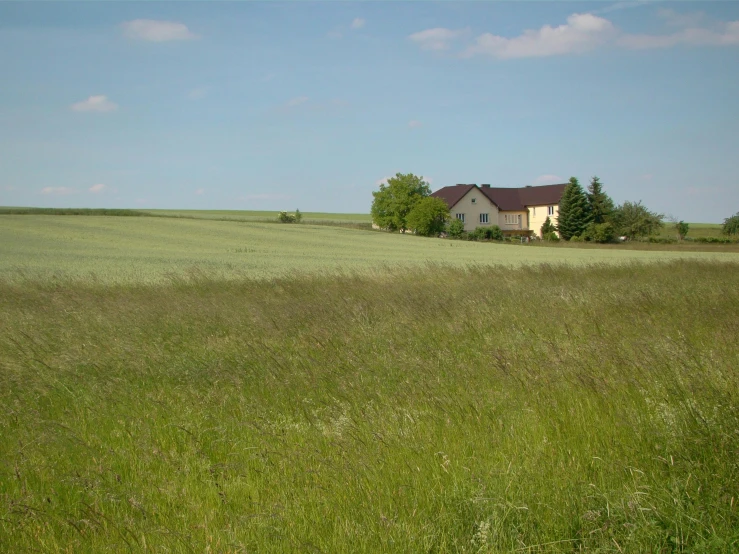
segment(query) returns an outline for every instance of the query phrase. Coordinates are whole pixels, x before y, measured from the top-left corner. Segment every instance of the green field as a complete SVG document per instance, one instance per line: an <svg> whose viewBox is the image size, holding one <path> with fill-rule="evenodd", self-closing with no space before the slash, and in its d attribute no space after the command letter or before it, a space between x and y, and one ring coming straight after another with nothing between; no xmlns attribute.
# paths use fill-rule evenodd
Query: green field
<svg viewBox="0 0 739 554"><path fill-rule="evenodd" d="M181 217L203 219L249 221L275 221L277 217L277 212L273 211L224 210L139 210L144 213L155 216L174 217ZM307 223L324 222L347 223L362 223L371 224L372 220L370 214L343 214L319 212L302 212L303 220Z"/></svg>
<svg viewBox="0 0 739 554"><path fill-rule="evenodd" d="M0 552L176 552L526 553L737 552L739 541L739 253L675 251L582 245L574 248L450 241L327 226L150 217L0 215Z"/></svg>
<svg viewBox="0 0 739 554"><path fill-rule="evenodd" d="M385 269L436 263L466 266L472 264L516 266L533 263L565 263L578 265L597 262L612 263L677 259L711 259L739 261L739 252L666 252L655 250L640 251L621 248L535 248L512 244L493 244L443 240L317 225L282 225L273 223L217 221L198 219L86 216L57 217L29 215L23 216L8 215L0 217L0 279L72 278L105 282L160 282L189 275L234 279L249 277L271 277L302 273L321 273L343 271L372 272Z"/></svg>

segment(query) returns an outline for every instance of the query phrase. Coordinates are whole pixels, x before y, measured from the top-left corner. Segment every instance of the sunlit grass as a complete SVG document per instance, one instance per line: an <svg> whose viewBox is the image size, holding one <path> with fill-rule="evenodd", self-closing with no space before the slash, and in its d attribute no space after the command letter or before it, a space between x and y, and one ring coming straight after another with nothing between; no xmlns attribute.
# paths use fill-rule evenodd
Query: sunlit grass
<svg viewBox="0 0 739 554"><path fill-rule="evenodd" d="M664 252L655 250L631 251L625 248L532 248L519 245L482 243L433 239L412 236L306 224L282 224L141 217L96 217L7 216L0 217L0 279L79 279L110 283L164 282L172 277L190 273L224 279L266 278L304 273L334 273L338 271L358 271L370 273L390 268L419 266L430 262L462 266L478 264L516 266L535 263L565 263L579 265L598 262L615 263L677 259L714 259L739 261L739 253L720 250L711 253L682 251Z"/></svg>
<svg viewBox="0 0 739 554"><path fill-rule="evenodd" d="M0 283L0 550L11 552L581 552L731 552L739 549L739 393L738 272L735 263L676 261L665 264L614 264L589 267L476 267L465 270L431 265L418 270L229 281L182 274L161 285L26 280Z"/></svg>

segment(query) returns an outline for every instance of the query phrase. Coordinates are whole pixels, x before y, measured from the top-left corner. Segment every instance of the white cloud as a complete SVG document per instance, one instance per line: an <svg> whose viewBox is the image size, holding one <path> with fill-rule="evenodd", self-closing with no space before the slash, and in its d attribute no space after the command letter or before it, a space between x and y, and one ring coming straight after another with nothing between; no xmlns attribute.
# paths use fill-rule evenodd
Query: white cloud
<svg viewBox="0 0 739 554"><path fill-rule="evenodd" d="M424 50L434 50L438 51L448 49L452 41L461 37L468 33L468 29L455 30L443 28L433 28L411 34L408 38L417 44Z"/></svg>
<svg viewBox="0 0 739 554"><path fill-rule="evenodd" d="M290 99L286 104L287 107L295 107L300 105L303 104L308 101L308 97L306 96L301 96Z"/></svg>
<svg viewBox="0 0 739 554"><path fill-rule="evenodd" d="M356 18L352 21L351 26L351 28L355 29L362 28L365 24L366 23L365 19L361 18Z"/></svg>
<svg viewBox="0 0 739 554"><path fill-rule="evenodd" d="M204 98L208 93L209 87L199 87L189 91L187 95L188 99L197 100Z"/></svg>
<svg viewBox="0 0 739 554"><path fill-rule="evenodd" d="M614 25L608 20L591 14L573 14L567 18L567 23L556 27L546 25L537 30L527 30L517 37L508 38L488 33L478 36L474 45L469 47L462 56L470 56L478 54L488 55L500 59L551 56L585 52L603 44L615 36L618 32Z"/></svg>
<svg viewBox="0 0 739 554"><path fill-rule="evenodd" d="M109 100L106 95L93 95L82 101L72 104L71 109L78 112L109 112L117 110L118 106L116 103Z"/></svg>
<svg viewBox="0 0 739 554"><path fill-rule="evenodd" d="M195 189L195 194L198 195L203 195L205 191L205 189L204 188L200 188L196 190Z"/></svg>
<svg viewBox="0 0 739 554"><path fill-rule="evenodd" d="M91 186L88 190L90 192L96 194L106 191L109 188L104 184L96 184Z"/></svg>
<svg viewBox="0 0 739 554"><path fill-rule="evenodd" d="M191 32L185 24L169 21L142 19L139 19L125 22L121 25L127 38L156 42L160 42L195 39L198 36Z"/></svg>
<svg viewBox="0 0 739 554"><path fill-rule="evenodd" d="M683 44L697 46L720 46L739 45L739 20L709 25L705 23L705 15L701 13L681 14L664 8L657 13L668 27L679 27L679 30L666 34L629 34L618 28L610 21L593 13L576 13L569 16L564 24L557 26L545 25L538 29L529 29L517 36L507 37L486 33L477 36L472 43L461 52L461 57L484 55L499 59L555 56L588 52L606 44L631 49L667 48ZM453 40L463 37L467 31L458 31L442 28L434 28L412 34L408 37L424 50L445 50L450 48ZM595 12L600 13L644 5L646 2L623 2Z"/></svg>
<svg viewBox="0 0 739 554"><path fill-rule="evenodd" d="M565 182L565 179L559 176L552 174L544 174L534 179L532 184L536 185L540 185L557 184Z"/></svg>
<svg viewBox="0 0 739 554"><path fill-rule="evenodd" d="M412 120L408 122L408 127L411 128L418 128L422 126L422 122L421 122L417 120Z"/></svg>
<svg viewBox="0 0 739 554"><path fill-rule="evenodd" d="M739 21L724 23L714 29L693 27L665 35L650 35L646 34L632 35L625 35L619 38L618 45L631 49L644 49L667 48L679 45L708 46L720 46L739 45Z"/></svg>
<svg viewBox="0 0 739 554"><path fill-rule="evenodd" d="M375 181L375 185L379 187L381 185L387 185L388 183L388 179L392 178L392 176L387 176L385 177L384 177Z"/></svg>
<svg viewBox="0 0 739 554"><path fill-rule="evenodd" d="M66 195L75 194L79 191L68 187L45 187L41 189L41 193L47 195L55 195L59 196Z"/></svg>

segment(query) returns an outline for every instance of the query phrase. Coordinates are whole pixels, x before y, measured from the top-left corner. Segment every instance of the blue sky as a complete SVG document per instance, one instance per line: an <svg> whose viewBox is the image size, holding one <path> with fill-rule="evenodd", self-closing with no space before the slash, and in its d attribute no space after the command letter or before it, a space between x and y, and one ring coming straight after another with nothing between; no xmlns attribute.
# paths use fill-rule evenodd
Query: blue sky
<svg viewBox="0 0 739 554"><path fill-rule="evenodd" d="M615 201L642 200L649 208L693 222L719 222L739 210L739 2L292 2L97 2L0 2L0 205L281 210L367 212L379 181L400 171L426 176L433 189L456 183L490 183L497 187L563 182L574 175L584 183L597 174Z"/></svg>

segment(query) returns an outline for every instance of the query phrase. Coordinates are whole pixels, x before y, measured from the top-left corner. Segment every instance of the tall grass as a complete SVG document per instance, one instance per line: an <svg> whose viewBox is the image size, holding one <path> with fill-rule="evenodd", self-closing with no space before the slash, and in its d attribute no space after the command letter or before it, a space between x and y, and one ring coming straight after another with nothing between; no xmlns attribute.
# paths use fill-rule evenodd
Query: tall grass
<svg viewBox="0 0 739 554"><path fill-rule="evenodd" d="M254 281L217 281L192 275L161 285L99 285L76 282L0 282L0 550L11 552L379 552L727 552L739 549L739 368L739 272L733 263L678 261L662 264L576 268L560 266L451 268L438 266L368 276L301 277Z"/></svg>

